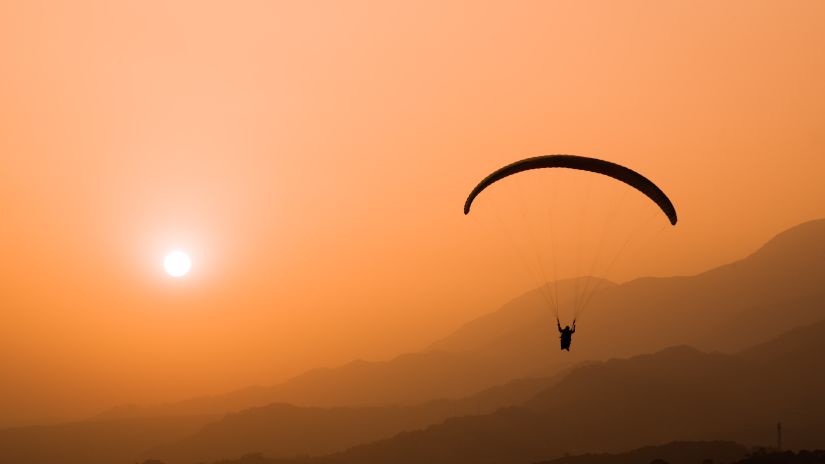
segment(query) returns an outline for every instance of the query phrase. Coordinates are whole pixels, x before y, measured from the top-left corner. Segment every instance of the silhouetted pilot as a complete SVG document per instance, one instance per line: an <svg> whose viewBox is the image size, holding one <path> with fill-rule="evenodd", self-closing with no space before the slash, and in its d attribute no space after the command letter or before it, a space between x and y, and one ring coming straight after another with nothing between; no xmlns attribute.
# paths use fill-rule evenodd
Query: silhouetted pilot
<svg viewBox="0 0 825 464"><path fill-rule="evenodd" d="M572 329L568 324L563 330L557 318L557 324L560 335L560 342L561 350L569 351L572 340L572 336L575 332L575 320L573 321L573 325Z"/></svg>

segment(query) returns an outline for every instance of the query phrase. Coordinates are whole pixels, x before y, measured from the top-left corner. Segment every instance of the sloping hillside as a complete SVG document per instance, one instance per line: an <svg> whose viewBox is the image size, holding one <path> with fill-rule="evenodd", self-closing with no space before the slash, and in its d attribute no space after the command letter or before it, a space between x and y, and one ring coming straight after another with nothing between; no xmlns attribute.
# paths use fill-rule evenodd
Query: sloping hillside
<svg viewBox="0 0 825 464"><path fill-rule="evenodd" d="M733 352L766 340L799 325L808 324L825 317L825 239L825 220L817 220L800 225L780 234L745 259L692 276L661 278L643 278L619 285L607 285L593 300L574 339L574 350L569 355L555 350L545 353L543 348L557 346L554 315L546 309L537 291L522 296L500 310L470 322L450 336L434 344L431 348L487 354L492 357L539 358L545 356L544 362L553 363L563 359L605 359L618 356L624 357L660 349L675 344L686 344L703 349Z"/></svg>

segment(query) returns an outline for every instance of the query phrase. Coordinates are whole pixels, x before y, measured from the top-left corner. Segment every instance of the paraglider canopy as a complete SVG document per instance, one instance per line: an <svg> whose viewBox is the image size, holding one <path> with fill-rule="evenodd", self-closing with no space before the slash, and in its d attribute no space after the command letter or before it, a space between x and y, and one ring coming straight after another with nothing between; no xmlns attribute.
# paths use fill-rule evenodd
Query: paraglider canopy
<svg viewBox="0 0 825 464"><path fill-rule="evenodd" d="M677 223L677 213L671 201L658 186L642 175L635 171L615 163L594 158L572 155L557 154L533 157L521 160L503 167L497 170L482 180L470 193L464 204L464 215L469 214L471 206L475 198L486 188L499 180L518 173L534 169L555 168L566 168L592 172L608 176L623 182L639 191L655 202L673 225Z"/></svg>

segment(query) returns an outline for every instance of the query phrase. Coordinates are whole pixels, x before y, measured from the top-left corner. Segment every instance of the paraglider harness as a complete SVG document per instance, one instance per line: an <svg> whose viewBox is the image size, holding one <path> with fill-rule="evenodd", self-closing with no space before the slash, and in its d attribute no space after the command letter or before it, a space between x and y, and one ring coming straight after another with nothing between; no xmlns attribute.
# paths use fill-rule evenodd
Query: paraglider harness
<svg viewBox="0 0 825 464"><path fill-rule="evenodd" d="M572 336L575 332L576 328L576 323L575 319L573 320L572 329L567 325L563 330L560 324L558 317L557 318L557 324L558 330L560 334L560 344L561 350L569 351L572 340Z"/></svg>

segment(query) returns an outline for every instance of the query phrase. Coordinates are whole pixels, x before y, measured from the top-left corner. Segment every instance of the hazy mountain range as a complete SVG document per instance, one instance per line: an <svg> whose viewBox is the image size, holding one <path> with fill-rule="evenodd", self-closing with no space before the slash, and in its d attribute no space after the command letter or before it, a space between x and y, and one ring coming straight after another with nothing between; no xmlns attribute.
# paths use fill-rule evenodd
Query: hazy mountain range
<svg viewBox="0 0 825 464"><path fill-rule="evenodd" d="M744 444L772 443L773 427L778 419L789 421L789 445L810 446L819 442L814 430L825 430L822 392L825 325L810 326L760 345L790 329L825 319L825 222L819 219L786 231L743 260L693 276L639 279L620 285L608 285L594 300L576 335L572 353L559 352L554 318L537 291L527 293L495 312L476 319L426 349L382 362L357 361L338 368L313 370L280 385L245 389L224 395L156 406L115 408L94 419L71 424L0 430L0 462L115 463L156 456L179 462L205 461L259 451L275 457L337 453L312 459L333 462L529 462L576 452L617 451L674 440L734 440ZM580 365L583 361L625 357L595 364Z"/></svg>
<svg viewBox="0 0 825 464"><path fill-rule="evenodd" d="M752 446L771 446L776 443L776 424L780 419L785 425L785 445L790 448L825 448L825 403L822 396L825 387L825 320L733 355L701 352L686 346L673 347L655 353L603 362L574 369L559 382L546 388L521 406L503 408L489 414L455 417L424 429L401 433L389 439L354 447L342 452L322 457L263 461L286 463L447 463L462 462L485 463L528 463L570 454L617 451L678 440L700 441L725 440ZM795 359L790 363L777 362L776 353L781 353L780 359Z"/></svg>
<svg viewBox="0 0 825 464"><path fill-rule="evenodd" d="M544 376L581 361L633 355L683 343L701 349L731 352L768 339L794 327L813 322L823 317L822 303L825 299L825 219L804 223L776 236L753 254L741 260L693 276L637 279L621 285L607 285L594 298L576 336L574 351L564 354L559 349L554 317L539 290L528 292L494 312L474 320L421 352L405 354L384 362L355 361L337 368L315 369L276 386L249 388L223 395L148 407L121 407L105 412L101 418L146 416L219 414L277 402L313 406L336 406L410 404L437 398L459 398L519 377ZM560 298L569 298L574 281L559 283Z"/></svg>
<svg viewBox="0 0 825 464"><path fill-rule="evenodd" d="M459 400L435 400L416 405L390 406L336 407L331 408L301 407L284 404L276 404L244 410L207 425L197 433L175 443L161 446L144 454L176 463L191 463L213 459L217 456L238 456L254 450L273 456L318 455L342 450L360 444L391 437L401 431L418 429L441 422L450 417L490 413L507 406L524 403L563 377L564 373L554 377L517 380Z"/></svg>

